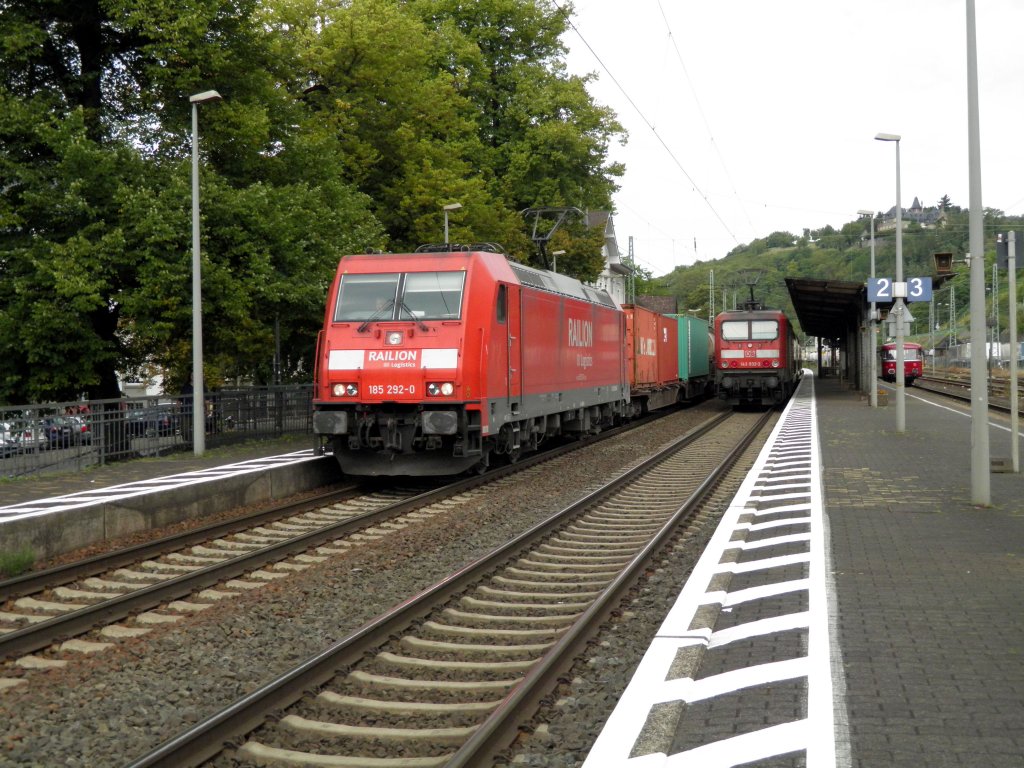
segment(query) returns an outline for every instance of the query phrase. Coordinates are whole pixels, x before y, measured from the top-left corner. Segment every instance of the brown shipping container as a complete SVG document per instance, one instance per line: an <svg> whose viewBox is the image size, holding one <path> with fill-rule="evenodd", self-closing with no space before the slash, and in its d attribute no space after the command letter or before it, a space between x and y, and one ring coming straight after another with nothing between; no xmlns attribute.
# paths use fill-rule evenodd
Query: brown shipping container
<svg viewBox="0 0 1024 768"><path fill-rule="evenodd" d="M675 320L635 305L624 305L627 321L627 331L630 384L633 390L654 389L676 382L678 375L678 327Z"/></svg>

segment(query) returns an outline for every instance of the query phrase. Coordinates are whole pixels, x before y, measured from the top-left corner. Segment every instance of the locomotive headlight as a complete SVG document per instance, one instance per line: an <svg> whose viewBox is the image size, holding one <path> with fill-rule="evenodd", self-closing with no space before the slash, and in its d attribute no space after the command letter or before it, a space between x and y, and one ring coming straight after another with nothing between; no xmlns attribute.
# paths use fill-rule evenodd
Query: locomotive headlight
<svg viewBox="0 0 1024 768"><path fill-rule="evenodd" d="M403 336L402 331L389 331L386 335L385 340L386 345L398 345L402 344Z"/></svg>
<svg viewBox="0 0 1024 768"><path fill-rule="evenodd" d="M780 364L779 360L775 359L777 360L773 360L771 364L773 368L778 368Z"/></svg>
<svg viewBox="0 0 1024 768"><path fill-rule="evenodd" d="M451 396L454 391L454 384L451 382L431 382L427 384L427 394L430 396Z"/></svg>
<svg viewBox="0 0 1024 768"><path fill-rule="evenodd" d="M358 395L358 385L354 383L338 383L333 385L332 390L333 395L337 397L349 396L352 397Z"/></svg>

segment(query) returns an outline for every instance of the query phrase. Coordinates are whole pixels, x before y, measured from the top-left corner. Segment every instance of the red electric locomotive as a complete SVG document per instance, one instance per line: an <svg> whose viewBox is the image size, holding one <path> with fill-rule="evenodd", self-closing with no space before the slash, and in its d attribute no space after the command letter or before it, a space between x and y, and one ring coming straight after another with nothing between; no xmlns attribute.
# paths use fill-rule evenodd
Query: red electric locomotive
<svg viewBox="0 0 1024 768"><path fill-rule="evenodd" d="M342 258L329 294L324 327L318 338L314 394L313 431L330 444L343 472L354 475L441 475L486 468L491 454L515 457L554 435L595 433L630 410L624 313L608 294L569 277L510 262L492 246L424 248L417 253L352 255Z"/></svg>
<svg viewBox="0 0 1024 768"><path fill-rule="evenodd" d="M904 380L906 386L912 386L915 379L923 376L923 350L921 345L913 342L904 342ZM881 377L888 382L896 382L897 348L895 343L886 343L881 346Z"/></svg>
<svg viewBox="0 0 1024 768"><path fill-rule="evenodd" d="M799 345L790 321L782 311L763 308L758 302L745 303L744 309L722 312L715 319L715 387L719 397L735 405L779 405L787 401L797 386L801 373Z"/></svg>

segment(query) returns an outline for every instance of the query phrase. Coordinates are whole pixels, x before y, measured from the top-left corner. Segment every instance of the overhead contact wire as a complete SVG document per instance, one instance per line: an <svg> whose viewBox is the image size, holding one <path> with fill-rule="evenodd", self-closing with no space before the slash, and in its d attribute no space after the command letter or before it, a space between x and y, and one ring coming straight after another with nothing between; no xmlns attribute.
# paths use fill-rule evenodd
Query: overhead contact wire
<svg viewBox="0 0 1024 768"><path fill-rule="evenodd" d="M628 102L646 125L674 162L723 227L736 244L741 244L718 211L712 204L708 197L688 172L651 122L637 105L629 94L605 64L601 58L572 22L571 18L566 13L566 21L597 61L601 67L624 96ZM556 0L551 0L560 11L565 12Z"/></svg>

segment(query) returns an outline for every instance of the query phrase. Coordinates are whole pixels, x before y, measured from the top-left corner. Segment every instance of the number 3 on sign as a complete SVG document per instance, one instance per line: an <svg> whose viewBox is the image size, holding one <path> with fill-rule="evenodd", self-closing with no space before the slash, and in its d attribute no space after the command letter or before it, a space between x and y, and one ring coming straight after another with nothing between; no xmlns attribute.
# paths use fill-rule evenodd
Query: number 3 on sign
<svg viewBox="0 0 1024 768"><path fill-rule="evenodd" d="M907 281L907 301L930 301L932 297L932 281L931 277L917 277L911 278Z"/></svg>

